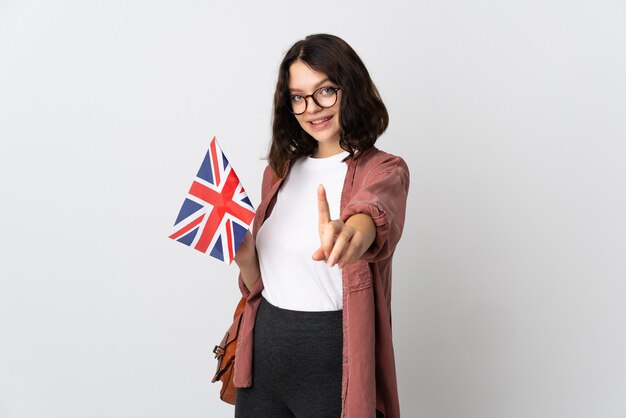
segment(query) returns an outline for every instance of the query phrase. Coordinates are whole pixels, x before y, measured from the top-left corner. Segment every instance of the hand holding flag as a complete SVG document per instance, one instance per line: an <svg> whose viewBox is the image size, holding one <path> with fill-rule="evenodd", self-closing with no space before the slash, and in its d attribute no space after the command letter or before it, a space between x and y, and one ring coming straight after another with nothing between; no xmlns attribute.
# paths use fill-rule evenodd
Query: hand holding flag
<svg viewBox="0 0 626 418"><path fill-rule="evenodd" d="M234 170L220 148L214 136L206 155L176 219L173 233L168 237L202 252L206 253L228 264L232 263L235 254L245 237L247 231L254 217L254 209Z"/></svg>

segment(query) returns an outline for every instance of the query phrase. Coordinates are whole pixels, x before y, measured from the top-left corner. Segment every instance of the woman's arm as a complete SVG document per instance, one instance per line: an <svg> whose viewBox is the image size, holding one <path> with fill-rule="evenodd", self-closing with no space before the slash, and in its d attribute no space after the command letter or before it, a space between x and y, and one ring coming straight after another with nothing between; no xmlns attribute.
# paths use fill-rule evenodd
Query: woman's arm
<svg viewBox="0 0 626 418"><path fill-rule="evenodd" d="M258 258L256 251L255 244L252 234L248 231L244 239L236 253L234 259L239 268L244 284L249 292L254 287L260 275L260 270Z"/></svg>
<svg viewBox="0 0 626 418"><path fill-rule="evenodd" d="M332 267L336 264L343 268L344 264L349 264L357 262L374 241L376 234L376 228L373 220L369 214L359 213L350 216L345 223L340 220L331 220L329 208L324 188L321 184L318 188L318 200L319 222L320 248L314 252L312 258L317 261L326 260L329 266Z"/></svg>
<svg viewBox="0 0 626 418"><path fill-rule="evenodd" d="M248 231L241 245L236 253L234 260L237 264L240 270L238 281L239 288L244 296L247 297L256 284L260 276L260 268L253 235ZM263 201L272 186L278 178L274 173L269 165L264 169L261 188L261 195ZM263 221L261 219L257 219L255 214L254 225Z"/></svg>
<svg viewBox="0 0 626 418"><path fill-rule="evenodd" d="M402 234L406 213L406 208L410 177L408 167L402 158L389 155L384 161L376 163L374 167L367 166L362 170L367 172L366 177L359 179L351 196L340 214L340 219L346 222L357 214L368 214L374 222L376 232L373 242L361 256L361 260L372 262L391 256Z"/></svg>

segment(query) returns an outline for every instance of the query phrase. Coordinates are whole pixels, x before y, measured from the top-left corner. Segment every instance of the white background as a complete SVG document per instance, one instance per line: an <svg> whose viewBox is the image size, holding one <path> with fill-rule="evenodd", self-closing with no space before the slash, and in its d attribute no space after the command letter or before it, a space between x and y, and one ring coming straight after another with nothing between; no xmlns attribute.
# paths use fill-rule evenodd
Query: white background
<svg viewBox="0 0 626 418"><path fill-rule="evenodd" d="M278 65L289 46L309 33L330 32L345 38L363 58L388 107L392 122L377 146L407 159L412 179L405 232L395 256L393 300L395 346L403 417L429 418L622 418L626 414L626 7L623 1L486 1L439 0L404 2L324 1L87 1L1 1L0 8L0 417L4 418L154 418L231 417L234 409L218 400L218 385L209 383L215 366L210 350L222 337L238 297L235 267L229 268L166 237L211 138L215 133L255 204L259 203L260 179L270 132L271 103Z"/></svg>

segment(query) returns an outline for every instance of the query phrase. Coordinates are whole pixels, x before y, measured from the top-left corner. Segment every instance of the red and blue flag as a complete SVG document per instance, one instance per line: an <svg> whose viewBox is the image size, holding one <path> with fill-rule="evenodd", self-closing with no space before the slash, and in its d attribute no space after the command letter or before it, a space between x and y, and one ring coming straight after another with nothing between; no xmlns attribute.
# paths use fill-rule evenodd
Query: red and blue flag
<svg viewBox="0 0 626 418"><path fill-rule="evenodd" d="M254 209L238 177L214 137L198 172L184 201L174 225L174 232L168 237L195 249L208 254L228 264L232 263L235 254L241 244L254 217Z"/></svg>

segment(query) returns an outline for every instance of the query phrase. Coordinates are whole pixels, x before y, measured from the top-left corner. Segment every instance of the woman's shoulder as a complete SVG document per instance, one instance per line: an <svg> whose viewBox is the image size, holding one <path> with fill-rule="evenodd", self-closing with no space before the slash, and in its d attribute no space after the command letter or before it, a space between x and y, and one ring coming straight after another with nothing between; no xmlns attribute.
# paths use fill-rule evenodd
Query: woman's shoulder
<svg viewBox="0 0 626 418"><path fill-rule="evenodd" d="M375 147L372 147L364 151L354 158L354 162L357 166L357 168L367 172L374 170L378 172L382 171L385 172L397 171L404 172L408 175L408 166L402 157L386 152Z"/></svg>
<svg viewBox="0 0 626 418"><path fill-rule="evenodd" d="M263 172L263 179L269 178L276 177L276 175L274 171L270 165L268 164L267 164Z"/></svg>
<svg viewBox="0 0 626 418"><path fill-rule="evenodd" d="M262 184L262 191L266 191L267 190L275 183L279 180L279 177L268 163L265 168L263 173Z"/></svg>

